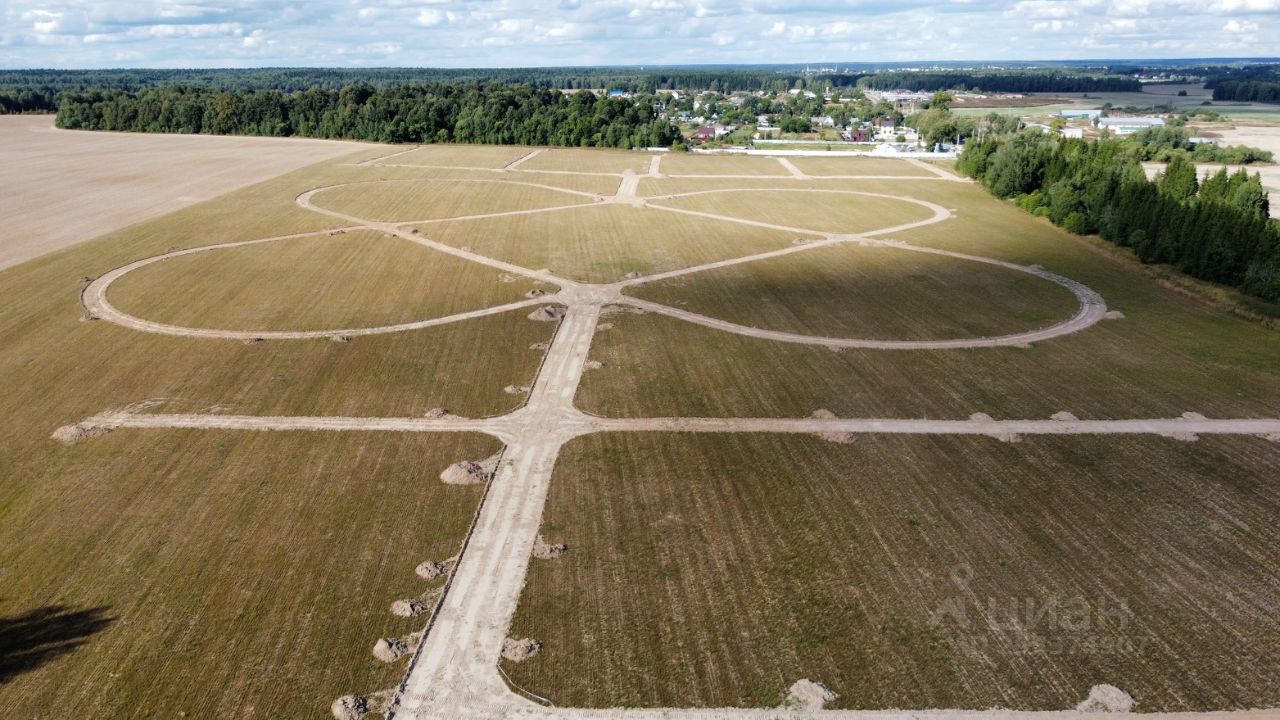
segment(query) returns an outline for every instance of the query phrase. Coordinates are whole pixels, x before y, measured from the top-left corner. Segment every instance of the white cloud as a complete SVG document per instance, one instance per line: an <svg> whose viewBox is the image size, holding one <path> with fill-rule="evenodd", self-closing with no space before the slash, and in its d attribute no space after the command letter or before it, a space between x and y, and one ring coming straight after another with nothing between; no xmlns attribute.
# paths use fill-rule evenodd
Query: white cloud
<svg viewBox="0 0 1280 720"><path fill-rule="evenodd" d="M1257 40L1280 32L1280 0L828 0L510 0L311 0L305 4L239 0L5 0L0 7L0 66L103 66L350 65L394 62L410 66L494 66L831 61L936 59L981 60L1119 57L1220 56L1251 51L1277 54Z"/></svg>

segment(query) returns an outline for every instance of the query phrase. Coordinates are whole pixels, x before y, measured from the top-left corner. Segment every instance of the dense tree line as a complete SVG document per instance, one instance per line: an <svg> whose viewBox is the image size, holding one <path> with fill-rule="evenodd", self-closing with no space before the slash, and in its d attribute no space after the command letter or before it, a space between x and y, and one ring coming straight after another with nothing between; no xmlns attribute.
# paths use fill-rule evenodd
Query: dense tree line
<svg viewBox="0 0 1280 720"><path fill-rule="evenodd" d="M105 91L69 92L63 96L57 115L57 126L72 129L313 137L388 142L441 142L629 147L669 146L681 137L671 122L658 118L653 99L598 98L590 93L565 94L557 90L534 88L527 85L434 83L383 87L351 85L338 90L312 89L290 93L279 91L236 91L184 86L157 86L135 91Z"/></svg>
<svg viewBox="0 0 1280 720"><path fill-rule="evenodd" d="M1020 206L1078 234L1096 233L1121 246L1131 247L1142 261L1170 264L1195 277L1227 285L1272 302L1280 300L1280 226L1268 219L1269 201L1258 176L1222 171L1199 184L1194 166L1185 155L1176 155L1156 181L1148 180L1140 164L1141 154L1135 144L1106 139L1098 141L1056 138L1031 130L1010 137L968 142L956 168L980 181L996 196L1016 199Z"/></svg>
<svg viewBox="0 0 1280 720"><path fill-rule="evenodd" d="M902 89L914 91L955 90L977 90L1014 93L1039 92L1134 92L1142 90L1139 81L1131 77L1116 75L1097 75L1069 72L1036 72L1032 71L1016 72L910 72L900 71L872 74L857 80L857 84L870 89Z"/></svg>
<svg viewBox="0 0 1280 720"><path fill-rule="evenodd" d="M1280 103L1280 81L1246 80L1220 80L1213 85L1213 101L1238 101L1272 103Z"/></svg>
<svg viewBox="0 0 1280 720"><path fill-rule="evenodd" d="M57 92L51 88L43 87L0 87L0 114L37 113L47 113L54 112L57 108Z"/></svg>
<svg viewBox="0 0 1280 720"><path fill-rule="evenodd" d="M1137 146L1140 153L1140 159L1146 161L1169 162L1176 156L1189 156L1194 162L1218 163L1235 165L1259 162L1272 162L1273 152L1245 146L1234 146L1222 147L1212 143L1192 143L1190 133L1179 127L1148 128L1131 135L1125 141Z"/></svg>

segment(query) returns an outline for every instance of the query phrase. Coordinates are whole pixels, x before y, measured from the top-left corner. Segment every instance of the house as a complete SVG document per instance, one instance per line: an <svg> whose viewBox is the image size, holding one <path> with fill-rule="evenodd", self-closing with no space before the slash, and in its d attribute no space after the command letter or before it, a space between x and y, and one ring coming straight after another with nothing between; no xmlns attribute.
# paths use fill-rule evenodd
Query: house
<svg viewBox="0 0 1280 720"><path fill-rule="evenodd" d="M1084 138L1084 129L1079 127L1064 126L1059 131L1062 137L1066 138L1079 139Z"/></svg>
<svg viewBox="0 0 1280 720"><path fill-rule="evenodd" d="M732 129L726 126L718 124L705 125L697 129L691 137L694 141L703 142L718 139L730 133Z"/></svg>
<svg viewBox="0 0 1280 720"><path fill-rule="evenodd" d="M1143 130L1165 126L1165 121L1160 117L1114 117L1098 118L1097 123L1099 129L1110 131L1121 136L1131 134Z"/></svg>
<svg viewBox="0 0 1280 720"><path fill-rule="evenodd" d="M772 126L768 115L764 114L757 115L757 127L763 129L768 129L772 128Z"/></svg>
<svg viewBox="0 0 1280 720"><path fill-rule="evenodd" d="M815 116L810 118L811 125L817 127L834 127L835 123L832 117L828 116Z"/></svg>

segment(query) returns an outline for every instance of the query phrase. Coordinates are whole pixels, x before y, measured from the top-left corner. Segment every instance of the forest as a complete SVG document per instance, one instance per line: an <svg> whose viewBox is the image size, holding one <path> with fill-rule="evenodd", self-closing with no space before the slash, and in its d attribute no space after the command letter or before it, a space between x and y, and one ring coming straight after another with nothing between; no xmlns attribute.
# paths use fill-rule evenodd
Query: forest
<svg viewBox="0 0 1280 720"><path fill-rule="evenodd" d="M1280 103L1280 81L1248 80L1220 80L1212 86L1213 93L1212 97L1214 101L1232 101L1274 103Z"/></svg>
<svg viewBox="0 0 1280 720"><path fill-rule="evenodd" d="M1030 92L1141 92L1141 84L1135 78L1118 75L1096 75L1068 72L1003 71L971 72L946 71L942 72L885 72L866 76L857 81L859 85L872 89L886 90L899 89L914 91L958 90L981 90L991 92L1021 93Z"/></svg>
<svg viewBox="0 0 1280 720"><path fill-rule="evenodd" d="M618 147L669 147L681 138L676 126L657 116L653 97L632 99L599 97L591 93L567 93L523 85L455 83L434 83L387 86L350 85L337 90L315 88L291 93L276 90L238 91L185 86L157 86L135 91L102 91L68 92L62 98L57 115L57 126L69 129L312 137L396 143L440 142Z"/></svg>
<svg viewBox="0 0 1280 720"><path fill-rule="evenodd" d="M1267 301L1280 301L1280 226L1268 219L1270 202L1259 177L1241 170L1231 175L1225 169L1199 183L1194 165L1185 154L1174 155L1166 168L1155 180L1148 180L1140 164L1141 146L1117 140L1061 139L1032 130L1013 135L968 142L956 168L979 181L998 197L1014 199L1019 206L1077 234L1097 234L1118 245L1131 248L1143 262L1168 264L1192 276L1230 286Z"/></svg>

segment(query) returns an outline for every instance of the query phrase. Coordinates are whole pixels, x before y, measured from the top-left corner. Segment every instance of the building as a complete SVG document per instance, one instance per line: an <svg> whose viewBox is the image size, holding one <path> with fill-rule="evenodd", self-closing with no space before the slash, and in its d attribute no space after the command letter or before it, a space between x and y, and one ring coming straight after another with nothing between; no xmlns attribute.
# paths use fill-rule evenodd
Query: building
<svg viewBox="0 0 1280 720"><path fill-rule="evenodd" d="M701 126L691 136L694 141L703 142L718 139L730 133L733 128L718 124Z"/></svg>
<svg viewBox="0 0 1280 720"><path fill-rule="evenodd" d="M1079 109L1065 109L1060 111L1059 115L1064 118L1069 119L1087 119L1091 121L1097 121L1101 116L1102 111L1098 109L1089 109L1085 110Z"/></svg>
<svg viewBox="0 0 1280 720"><path fill-rule="evenodd" d="M1067 126L1060 129L1060 134L1065 138L1080 139L1084 137L1084 128Z"/></svg>
<svg viewBox="0 0 1280 720"><path fill-rule="evenodd" d="M1149 129L1164 127L1166 122L1160 117L1113 117L1099 118L1097 122L1099 129L1109 131L1117 135L1122 136Z"/></svg>

